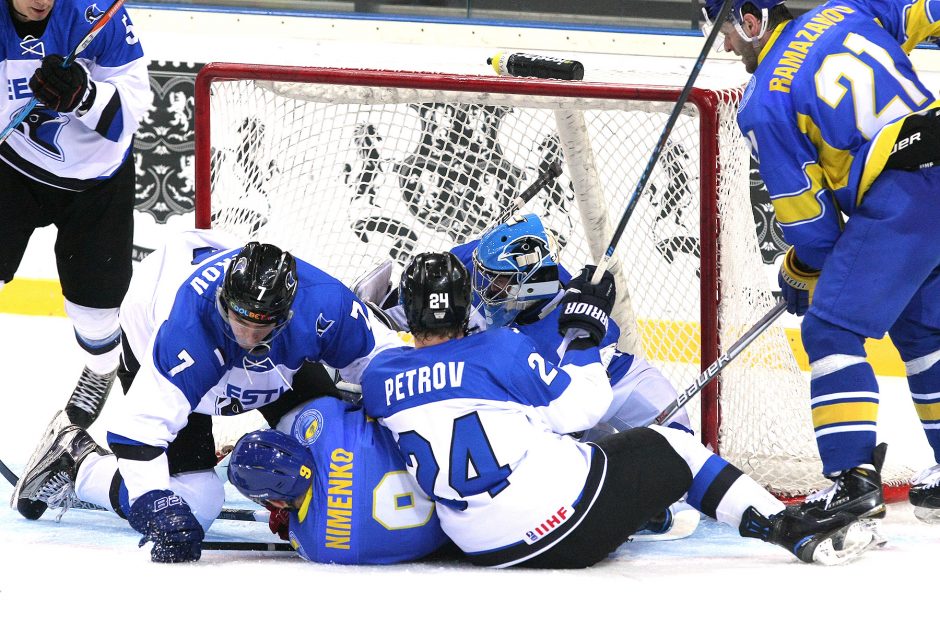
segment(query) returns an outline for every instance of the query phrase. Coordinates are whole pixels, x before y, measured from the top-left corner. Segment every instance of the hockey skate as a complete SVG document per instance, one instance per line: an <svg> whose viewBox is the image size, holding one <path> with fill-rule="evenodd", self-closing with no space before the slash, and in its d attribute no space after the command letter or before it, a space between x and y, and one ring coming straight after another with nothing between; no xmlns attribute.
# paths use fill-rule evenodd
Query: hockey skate
<svg viewBox="0 0 940 627"><path fill-rule="evenodd" d="M101 375L93 372L85 367L66 406L65 411L70 421L81 428L86 429L98 418L116 377L117 370Z"/></svg>
<svg viewBox="0 0 940 627"><path fill-rule="evenodd" d="M643 527L636 532L630 539L635 542L674 540L687 537L695 531L700 521L700 513L682 500L670 506L655 516Z"/></svg>
<svg viewBox="0 0 940 627"><path fill-rule="evenodd" d="M836 513L846 513L859 518L884 518L886 511L880 472L884 462L887 444L883 443L874 448L872 464L856 467L843 471L836 476L832 485L807 497L800 508L803 513L816 518L823 519Z"/></svg>
<svg viewBox="0 0 940 627"><path fill-rule="evenodd" d="M52 424L32 455L12 494L11 506L27 519L34 520L42 516L48 507L62 509L57 520L72 506L86 508L90 507L78 499L74 491L74 483L79 465L93 451L103 455L108 452L96 444L84 429L61 420L62 411L53 420Z"/></svg>
<svg viewBox="0 0 940 627"><path fill-rule="evenodd" d="M739 530L741 536L755 538L785 548L803 562L829 566L846 563L855 559L869 549L883 544L874 520L860 520L847 512L838 512L823 518L817 518L803 511L797 506L791 506L777 514L766 518L753 507L749 507L743 515Z"/></svg>
<svg viewBox="0 0 940 627"><path fill-rule="evenodd" d="M912 480L908 498L914 507L914 514L919 520L931 524L940 524L940 463L918 473Z"/></svg>

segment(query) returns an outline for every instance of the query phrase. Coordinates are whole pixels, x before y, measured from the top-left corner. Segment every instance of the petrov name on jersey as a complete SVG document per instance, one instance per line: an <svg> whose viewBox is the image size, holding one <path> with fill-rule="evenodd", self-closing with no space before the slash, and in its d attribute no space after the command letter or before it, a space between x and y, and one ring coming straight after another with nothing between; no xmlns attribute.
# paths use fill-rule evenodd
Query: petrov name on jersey
<svg viewBox="0 0 940 627"><path fill-rule="evenodd" d="M447 362L440 362L400 372L384 381L386 397L386 405L390 406L393 401L402 401L407 398L446 388L460 388L462 383L465 363L461 361L449 361Z"/></svg>

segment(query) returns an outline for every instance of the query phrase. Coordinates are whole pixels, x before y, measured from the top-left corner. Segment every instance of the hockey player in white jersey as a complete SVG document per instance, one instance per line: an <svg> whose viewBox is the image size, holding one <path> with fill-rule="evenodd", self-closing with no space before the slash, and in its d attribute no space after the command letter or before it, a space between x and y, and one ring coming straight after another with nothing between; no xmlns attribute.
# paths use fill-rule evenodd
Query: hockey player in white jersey
<svg viewBox="0 0 940 627"><path fill-rule="evenodd" d="M834 563L851 559L874 544L872 527L845 512L821 520L785 506L728 462L704 449L689 432L659 426L627 430L588 445L563 434L591 428L607 410L612 394L597 346L607 332L607 321L614 298L613 280L608 272L598 285L589 284L590 268L572 281L560 305L559 333L576 333L558 365L545 359L526 335L507 328L466 336L471 300L470 275L452 253L423 253L405 268L401 282L401 298L416 348L392 348L377 355L366 368L362 381L365 410L392 431L409 469L423 490L437 503L442 528L474 564L498 567L568 568L587 567L605 558L652 516L687 493L689 503L701 511L739 529L740 533L782 546L805 562Z"/></svg>
<svg viewBox="0 0 940 627"><path fill-rule="evenodd" d="M214 469L216 458L209 416L235 414L257 408L263 411L289 397L290 406L324 392L321 388L299 395L298 378L315 361L340 369L346 379L355 382L373 350L401 342L389 331L374 336L368 310L336 279L272 245L251 242L241 248L218 251L210 247L189 248L187 263L196 263L181 286L178 281L149 286L149 298L126 310L152 315L157 327L141 352L138 332L146 323L129 326L127 359L140 358L139 369L127 393L126 410L109 425L108 443L115 456L102 455L82 430L55 425L34 454L14 492L12 503L27 518L38 518L48 505L67 505L73 496L117 512L155 544L151 552L154 561L190 561L199 559L202 534L219 514L225 495ZM162 268L174 265L164 257L153 261ZM130 294L148 294L146 285ZM176 296L167 300L166 288Z"/></svg>
<svg viewBox="0 0 940 627"><path fill-rule="evenodd" d="M482 314L472 313L471 324L474 332L503 327L517 328L534 342L543 358L557 361L562 339L557 333L559 305L564 295L564 286L572 276L559 262L556 243L537 215L516 213L508 220L485 231L480 238L457 246L451 251L472 274L475 302ZM677 398L676 390L657 368L639 356L616 350L621 328L611 319L600 349L613 392L613 400L596 426L581 435L582 441L594 441L608 434L650 424L663 409ZM698 515L680 502L673 505L654 517L642 532L668 539L690 535L698 524ZM691 431L689 418L684 408L679 408L666 425ZM390 313L401 324L405 323L400 306Z"/></svg>
<svg viewBox="0 0 940 627"><path fill-rule="evenodd" d="M6 96L0 101L0 127L5 127L34 96L39 103L0 145L0 287L13 280L35 228L56 225L55 257L67 314L73 324L77 342L85 354L85 366L65 409L71 421L86 427L97 418L113 382L120 349L118 310L131 279L135 182L133 136L152 101L146 58L126 10L120 9L67 69L62 62L104 13L92 0L9 0L0 11L0 74L4 79Z"/></svg>

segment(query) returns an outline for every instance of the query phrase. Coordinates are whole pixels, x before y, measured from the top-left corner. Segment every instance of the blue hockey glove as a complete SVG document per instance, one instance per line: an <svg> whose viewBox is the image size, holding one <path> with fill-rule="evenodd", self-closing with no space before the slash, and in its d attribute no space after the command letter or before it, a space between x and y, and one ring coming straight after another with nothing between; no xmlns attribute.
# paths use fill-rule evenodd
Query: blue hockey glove
<svg viewBox="0 0 940 627"><path fill-rule="evenodd" d="M195 561L201 558L201 544L204 537L204 530L183 498L168 490L151 490L137 499L132 506L128 516L128 520L132 528L145 536L141 539L140 546L152 540L151 558L153 562L172 563Z"/></svg>
<svg viewBox="0 0 940 627"><path fill-rule="evenodd" d="M566 292L560 304L561 311L558 321L559 331L563 336L570 330L584 331L578 335L586 337L591 346L598 346L606 335L609 317L616 297L616 290L613 277L609 271L605 271L599 283L595 286L590 282L596 267L588 265L579 274L571 279L566 287Z"/></svg>
<svg viewBox="0 0 940 627"><path fill-rule="evenodd" d="M778 282L783 296L787 303L787 311L792 314L802 316L807 310L811 304L817 281L820 275L820 271L805 265L797 258L792 245L788 250L780 267Z"/></svg>

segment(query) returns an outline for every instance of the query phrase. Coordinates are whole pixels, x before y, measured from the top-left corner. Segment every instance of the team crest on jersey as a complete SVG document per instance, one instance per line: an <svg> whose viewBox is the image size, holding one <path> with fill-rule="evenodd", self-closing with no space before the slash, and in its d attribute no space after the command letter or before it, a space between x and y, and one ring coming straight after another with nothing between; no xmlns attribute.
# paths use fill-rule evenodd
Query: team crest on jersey
<svg viewBox="0 0 940 627"><path fill-rule="evenodd" d="M96 4L92 4L86 8L84 17L86 21L90 24L92 24L98 20L105 12L99 9Z"/></svg>
<svg viewBox="0 0 940 627"><path fill-rule="evenodd" d="M304 444L309 445L313 444L322 433L324 424L324 417L322 413L316 409L307 409L298 416L299 421L298 424L302 424L305 422L310 422L303 434Z"/></svg>
<svg viewBox="0 0 940 627"><path fill-rule="evenodd" d="M67 117L59 114L54 110L45 108L34 108L17 129L27 138L35 149L58 161L65 161L64 152L58 140L62 129L69 121Z"/></svg>
<svg viewBox="0 0 940 627"><path fill-rule="evenodd" d="M329 320L324 317L321 312L318 316L316 323L316 331L318 336L321 336L325 333L331 328L334 323L334 320Z"/></svg>
<svg viewBox="0 0 940 627"><path fill-rule="evenodd" d="M45 55L43 42L31 35L28 35L20 41L21 55L34 55L42 59Z"/></svg>

